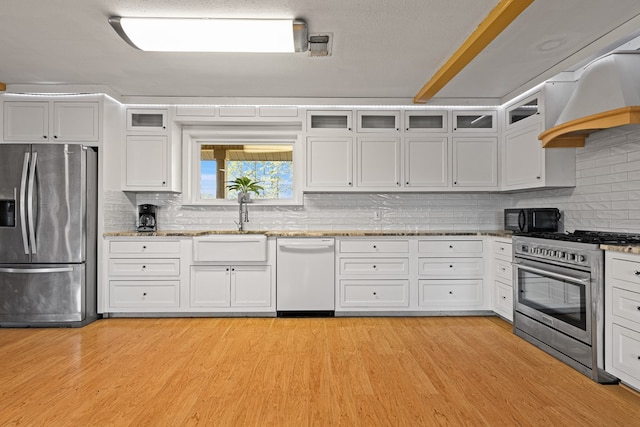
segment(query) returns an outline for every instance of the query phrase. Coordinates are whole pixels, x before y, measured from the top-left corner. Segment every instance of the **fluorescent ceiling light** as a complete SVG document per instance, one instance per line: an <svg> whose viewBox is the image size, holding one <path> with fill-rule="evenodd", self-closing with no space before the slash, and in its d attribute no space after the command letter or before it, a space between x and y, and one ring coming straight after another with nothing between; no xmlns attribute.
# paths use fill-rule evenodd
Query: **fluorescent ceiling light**
<svg viewBox="0 0 640 427"><path fill-rule="evenodd" d="M225 19L193 18L142 18L110 17L109 22L119 35L128 43L134 47L146 51L187 52L301 52L306 51L308 43L306 22L300 20L286 19Z"/></svg>

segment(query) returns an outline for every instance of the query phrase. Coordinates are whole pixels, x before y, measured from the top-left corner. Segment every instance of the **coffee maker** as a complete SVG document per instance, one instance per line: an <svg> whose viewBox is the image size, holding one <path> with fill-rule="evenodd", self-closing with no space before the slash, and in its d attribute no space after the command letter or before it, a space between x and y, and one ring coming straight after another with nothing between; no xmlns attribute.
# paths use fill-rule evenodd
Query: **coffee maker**
<svg viewBox="0 0 640 427"><path fill-rule="evenodd" d="M155 232L157 229L156 213L157 207L156 205L148 204L143 204L138 206L138 213L137 232Z"/></svg>

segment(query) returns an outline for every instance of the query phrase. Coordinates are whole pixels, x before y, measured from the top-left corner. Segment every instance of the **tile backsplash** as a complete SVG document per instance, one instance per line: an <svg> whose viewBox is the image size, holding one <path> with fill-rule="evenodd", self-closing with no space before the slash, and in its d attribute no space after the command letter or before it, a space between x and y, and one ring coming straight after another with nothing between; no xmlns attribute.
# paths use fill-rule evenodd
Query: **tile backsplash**
<svg viewBox="0 0 640 427"><path fill-rule="evenodd" d="M567 189L539 190L514 193L435 193L329 194L325 193L305 194L303 206L250 206L248 230L338 230L355 229L374 230L498 230L503 228L503 209L509 207L557 207L562 211L565 232L580 229L615 231L640 233L640 126L633 125L598 132L588 138L585 147L577 149L577 187ZM238 207L208 207L182 206L182 195L158 193L127 194L117 191L108 191L105 195L105 231L133 230L135 226L137 204L152 203L160 206L158 217L159 228L166 230L195 230L202 229L233 230L238 216ZM380 220L373 219L376 211L381 214Z"/></svg>

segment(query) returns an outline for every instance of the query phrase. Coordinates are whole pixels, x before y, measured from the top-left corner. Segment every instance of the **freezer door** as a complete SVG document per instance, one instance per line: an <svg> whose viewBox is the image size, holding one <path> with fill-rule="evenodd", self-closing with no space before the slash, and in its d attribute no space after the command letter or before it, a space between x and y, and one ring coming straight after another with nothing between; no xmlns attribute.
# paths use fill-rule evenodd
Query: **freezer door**
<svg viewBox="0 0 640 427"><path fill-rule="evenodd" d="M32 194L32 207L28 210L29 216L31 243L32 263L78 263L86 260L86 234L87 178L86 151L81 145L33 145L32 154L32 166L29 170L35 170L35 175L30 175L28 189Z"/></svg>
<svg viewBox="0 0 640 427"><path fill-rule="evenodd" d="M85 314L85 297L84 293L85 269L84 263L73 265L59 265L53 266L43 265L23 266L19 265L7 266L0 266L0 326L9 326L59 322L72 322L84 320Z"/></svg>
<svg viewBox="0 0 640 427"><path fill-rule="evenodd" d="M0 144L0 216L0 263L26 263L30 261L27 231L27 208L26 191L28 172L28 166L30 158L30 144Z"/></svg>

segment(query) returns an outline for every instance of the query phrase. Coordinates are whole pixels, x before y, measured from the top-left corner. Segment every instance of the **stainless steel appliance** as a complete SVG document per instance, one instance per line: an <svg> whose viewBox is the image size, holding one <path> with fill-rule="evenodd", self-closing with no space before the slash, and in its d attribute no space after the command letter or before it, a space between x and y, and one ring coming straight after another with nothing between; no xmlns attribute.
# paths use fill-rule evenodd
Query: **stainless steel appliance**
<svg viewBox="0 0 640 427"><path fill-rule="evenodd" d="M559 221L561 217L560 211L556 208L524 208L520 209L504 209L504 226L505 230L509 230L517 232L556 232L559 230Z"/></svg>
<svg viewBox="0 0 640 427"><path fill-rule="evenodd" d="M617 379L604 371L604 254L600 247L602 243L615 244L640 243L640 236L586 231L576 231L570 234L558 233L533 233L513 236L514 264L514 333L566 363L600 383L616 383Z"/></svg>
<svg viewBox="0 0 640 427"><path fill-rule="evenodd" d="M97 150L79 145L0 144L0 327L43 326L82 326L96 319L97 177Z"/></svg>
<svg viewBox="0 0 640 427"><path fill-rule="evenodd" d="M278 238L277 243L277 273L276 303L277 315L281 317L317 316L334 316L335 300L334 296L335 282L334 268L335 260L334 250L335 242L333 238Z"/></svg>
<svg viewBox="0 0 640 427"><path fill-rule="evenodd" d="M150 204L143 204L138 206L138 218L137 231L142 232L153 232L157 230L157 226L156 215L157 206Z"/></svg>

